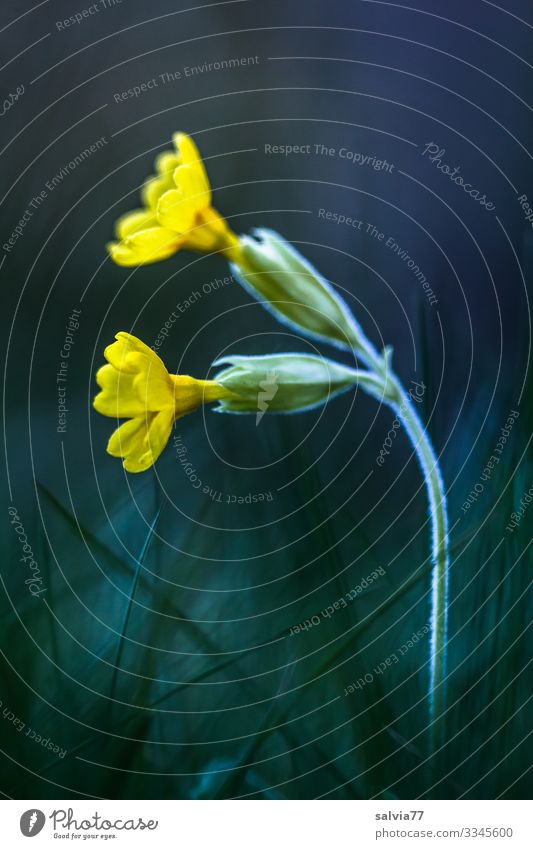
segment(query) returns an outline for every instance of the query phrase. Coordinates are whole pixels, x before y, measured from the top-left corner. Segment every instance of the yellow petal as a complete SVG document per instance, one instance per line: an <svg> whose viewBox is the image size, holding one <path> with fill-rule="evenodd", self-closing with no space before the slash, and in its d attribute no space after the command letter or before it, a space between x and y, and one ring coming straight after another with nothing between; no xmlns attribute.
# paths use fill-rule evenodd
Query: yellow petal
<svg viewBox="0 0 533 849"><path fill-rule="evenodd" d="M182 161L179 155L177 155L175 151L170 150L164 151L157 155L154 164L156 173L162 175L172 173L175 169Z"/></svg>
<svg viewBox="0 0 533 849"><path fill-rule="evenodd" d="M158 202L157 211L157 218L160 224L164 227L175 232L175 234L187 234L195 225L197 211L196 198L185 194L179 190L175 189L164 193Z"/></svg>
<svg viewBox="0 0 533 849"><path fill-rule="evenodd" d="M139 352L128 353L126 360L128 367L136 370L136 374L133 380L133 387L137 396L147 410L157 411L174 404L174 388L169 374L159 358L151 350L150 355Z"/></svg>
<svg viewBox="0 0 533 849"><path fill-rule="evenodd" d="M182 132L177 132L173 134L173 142L178 153L179 163L185 165L187 164L201 162L201 158L195 143L190 136Z"/></svg>
<svg viewBox="0 0 533 849"><path fill-rule="evenodd" d="M169 171L156 177L152 177L146 180L141 190L141 200L146 208L155 211L159 199L162 194L175 186L173 175L174 171Z"/></svg>
<svg viewBox="0 0 533 849"><path fill-rule="evenodd" d="M178 166L173 173L174 182L177 188L182 191L184 195L193 196L196 200L197 209L204 209L210 206L212 201L210 183L206 172L202 162L199 159L197 162Z"/></svg>
<svg viewBox="0 0 533 849"><path fill-rule="evenodd" d="M180 187L181 171L181 167L187 167L194 175L196 183L196 192L200 195L205 195L206 199L204 206L209 206L211 202L211 192L209 179L199 152L194 142L191 137L183 133L174 133L173 140L176 148L179 154L179 163L180 169L177 168L174 172L174 178L176 186Z"/></svg>
<svg viewBox="0 0 533 849"><path fill-rule="evenodd" d="M178 188L164 193L160 198L157 207L157 219L162 226L183 234L191 230L195 224L197 214L208 210L211 202L211 196L209 185L200 178L195 166L187 165L178 167L174 173L174 179Z"/></svg>
<svg viewBox="0 0 533 849"><path fill-rule="evenodd" d="M119 371L110 364L101 367L97 372L96 379L102 390L94 399L93 406L100 414L116 418L127 418L145 415L145 406L134 384L134 375Z"/></svg>
<svg viewBox="0 0 533 849"><path fill-rule="evenodd" d="M156 157L154 165L157 176L151 177L146 180L141 191L141 198L144 205L147 209L155 211L159 197L166 191L174 187L173 177L173 173L181 161L179 154L173 151L163 151Z"/></svg>
<svg viewBox="0 0 533 849"><path fill-rule="evenodd" d="M126 471L136 473L144 471L154 464L165 447L170 436L175 417L174 409L165 409L150 419L140 421L143 426L144 435L142 441L138 438L136 430L123 464Z"/></svg>
<svg viewBox="0 0 533 849"><path fill-rule="evenodd" d="M118 219L115 224L115 231L117 238L121 240L139 230L153 227L157 227L157 220L153 212L147 209L138 209L125 214Z"/></svg>
<svg viewBox="0 0 533 849"><path fill-rule="evenodd" d="M131 374L137 374L137 369L128 362L128 355L134 353L141 353L151 358L165 374L167 371L162 360L155 352L139 339L133 335L124 331L120 331L115 336L116 341L105 348L104 353L105 358L117 369L125 371Z"/></svg>
<svg viewBox="0 0 533 849"><path fill-rule="evenodd" d="M181 246L181 241L175 232L159 227L155 227L135 232L120 243L108 243L107 248L114 262L122 266L132 266L150 263L165 259L177 252Z"/></svg>
<svg viewBox="0 0 533 849"><path fill-rule="evenodd" d="M107 448L107 452L114 457L124 457L133 452L140 454L144 452L144 441L147 431L148 424L152 417L139 416L141 417L133 418L121 425L111 436L108 442Z"/></svg>

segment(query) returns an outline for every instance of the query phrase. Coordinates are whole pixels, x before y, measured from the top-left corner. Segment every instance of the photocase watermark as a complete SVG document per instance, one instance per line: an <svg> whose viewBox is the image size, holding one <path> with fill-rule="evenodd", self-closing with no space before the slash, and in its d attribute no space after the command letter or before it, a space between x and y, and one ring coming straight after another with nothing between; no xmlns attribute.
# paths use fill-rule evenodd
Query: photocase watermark
<svg viewBox="0 0 533 849"><path fill-rule="evenodd" d="M320 614L316 614L309 618L290 628L289 636L293 636L303 631L307 631L313 627L320 624L325 619L329 619L338 610L347 608L350 603L354 601L356 597L381 577L387 573L383 567L379 567L360 581L360 583L321 611Z"/></svg>
<svg viewBox="0 0 533 849"><path fill-rule="evenodd" d="M261 390L258 394L258 411L256 415L256 426L258 426L269 407L270 403L275 397L279 388L277 381L277 372L273 370L267 373L265 380L260 382L259 386Z"/></svg>
<svg viewBox="0 0 533 849"><path fill-rule="evenodd" d="M2 718L8 723L12 724L15 730L19 733L24 733L24 736L35 743L57 755L62 759L66 756L67 750L61 747L48 737L45 737L35 731L32 727L28 725L3 703L0 698L0 709L2 709Z"/></svg>
<svg viewBox="0 0 533 849"><path fill-rule="evenodd" d="M317 213L318 217L336 225L346 226L359 231L382 244L386 248L396 255L412 272L423 291L430 305L434 306L438 301L426 276L415 261L405 249L398 244L394 237L386 234L373 223L364 221L358 218L323 208L319 208Z"/></svg>
<svg viewBox="0 0 533 849"><path fill-rule="evenodd" d="M31 572L30 577L26 578L24 582L28 587L29 592L36 598L47 591L43 584L43 580L38 563L35 559L33 551L16 507L10 506L8 510L12 527L17 535L23 554L19 561Z"/></svg>
<svg viewBox="0 0 533 849"><path fill-rule="evenodd" d="M386 458L389 454L398 431L401 426L401 414L405 412L406 404L405 400L400 403L399 412L395 417L379 452L376 458L376 465L383 466ZM408 394L412 401L420 404L426 388L424 383L411 380L412 385L409 389Z"/></svg>
<svg viewBox="0 0 533 849"><path fill-rule="evenodd" d="M79 317L81 313L81 309L74 308L71 314L67 320L66 333L59 356L59 369L56 375L56 381L58 421L56 429L57 433L66 433L68 408L67 405L67 390L66 386L71 352L75 342L75 334L79 327Z"/></svg>
<svg viewBox="0 0 533 849"><path fill-rule="evenodd" d="M83 150L61 168L59 172L46 181L42 190L32 197L17 224L14 228L10 236L3 245L4 252L9 254L25 233L27 225L52 192L78 167L95 153L102 149L109 141L103 136Z"/></svg>
<svg viewBox="0 0 533 849"><path fill-rule="evenodd" d="M533 209L529 202L527 194L523 194L518 197L518 201L523 213L525 220L529 222L530 226L533 228Z"/></svg>
<svg viewBox="0 0 533 849"><path fill-rule="evenodd" d="M30 809L22 814L20 820L20 829L23 835L27 837L33 837L40 833L46 822L46 818L44 813L38 809Z"/></svg>
<svg viewBox="0 0 533 849"><path fill-rule="evenodd" d="M531 486L528 491L525 492L521 498L519 508L511 513L511 521L506 526L506 530L512 533L519 525L533 499L533 486Z"/></svg>
<svg viewBox="0 0 533 849"><path fill-rule="evenodd" d="M176 435L173 440L173 445L175 449L177 458L192 487L206 495L214 502L221 503L242 505L273 501L273 495L271 491L259 492L250 492L243 495L219 491L202 480L192 462L190 461L187 447L184 443L181 435Z"/></svg>
<svg viewBox="0 0 533 849"><path fill-rule="evenodd" d="M227 276L222 278L216 278L203 284L201 289L194 290L184 299L178 302L159 331L157 336L151 348L157 352L168 336L172 327L179 319L184 314L194 305L205 296L220 290L235 282L233 276Z"/></svg>
<svg viewBox="0 0 533 849"><path fill-rule="evenodd" d="M53 837L63 837L71 839L92 838L100 837L102 839L116 838L118 836L112 832L156 830L158 826L158 820L145 820L140 816L134 818L111 820L96 812L89 817L75 818L74 808L66 809L55 809L49 816L55 833ZM62 830L67 833L58 833ZM97 834L104 831L104 834Z"/></svg>
<svg viewBox="0 0 533 849"><path fill-rule="evenodd" d="M141 816L115 819L111 819L97 812L88 816L83 814L79 816L75 813L73 808L63 809L55 809L47 817L43 811L35 808L30 808L21 815L20 822L20 830L25 837L32 837L39 833L46 824L47 818L51 823L54 838L85 841L98 839L105 840L115 839L120 836L122 832L155 831L158 827L160 821L151 819L146 820Z"/></svg>
<svg viewBox="0 0 533 849"><path fill-rule="evenodd" d="M371 228L373 225L357 218L334 211L323 208L319 208L317 212L317 217L330 222L332 222L337 225L344 225L364 232L366 228Z"/></svg>
<svg viewBox="0 0 533 849"><path fill-rule="evenodd" d="M379 663L372 671L366 673L355 681L349 684L344 690L344 696L352 694L357 690L361 690L366 686L373 683L376 678L395 665L400 662L400 658L404 656L428 634L431 630L431 625L428 623L412 634L410 638L384 660Z"/></svg>
<svg viewBox="0 0 533 849"><path fill-rule="evenodd" d="M67 176L69 176L80 165L94 154L103 148L108 142L106 137L102 136L78 154L61 168L59 172L51 177L45 184L46 189L51 192L61 184Z"/></svg>
<svg viewBox="0 0 533 849"><path fill-rule="evenodd" d="M264 155L289 157L290 156L319 156L346 160L352 165L357 165L361 167L389 173L393 172L395 165L387 160L379 158L374 154L364 153L345 147L338 148L320 143L286 144L280 144L264 143Z"/></svg>
<svg viewBox="0 0 533 849"><path fill-rule="evenodd" d="M167 70L147 80L142 81L127 89L113 94L113 99L116 104L124 102L132 99L136 99L153 90L201 75L210 73L231 70L260 64L260 56L254 56L242 56L225 58L210 62L206 62L191 66L184 66L180 69Z"/></svg>
<svg viewBox="0 0 533 849"><path fill-rule="evenodd" d="M4 117L7 113L18 101L22 97L25 92L25 88L23 84L19 84L13 93L10 92L6 98L4 98L2 105L2 110L0 113L0 117Z"/></svg>
<svg viewBox="0 0 533 849"><path fill-rule="evenodd" d="M122 5L122 0L98 0L95 3L82 9L65 19L56 21L55 25L57 31L64 31L70 27L79 25L103 11Z"/></svg>
<svg viewBox="0 0 533 849"><path fill-rule="evenodd" d="M420 285L430 305L438 304L438 300L430 286L427 278L413 258L409 254L406 249L400 246L392 236L387 236L374 225L367 225L367 234L371 237L383 243L385 247L393 253L403 262L413 274Z"/></svg>
<svg viewBox="0 0 533 849"><path fill-rule="evenodd" d="M3 249L5 253L10 253L17 242L23 236L26 227L36 211L43 203L47 196L47 192L44 190L32 197L25 210L7 241L3 245Z"/></svg>
<svg viewBox="0 0 533 849"><path fill-rule="evenodd" d="M421 153L422 157L426 156L433 166L450 179L456 185L488 211L494 211L496 208L494 203L488 200L486 194L482 194L481 191L473 187L471 183L467 182L460 173L460 166L453 167L442 161L447 151L434 142L431 142L426 144Z"/></svg>
<svg viewBox="0 0 533 849"><path fill-rule="evenodd" d="M472 489L462 506L463 515L467 512L474 503L476 503L480 496L484 491L485 485L490 479L496 466L499 462L504 449L514 424L520 412L512 410L500 432L500 436L482 472L478 481Z"/></svg>

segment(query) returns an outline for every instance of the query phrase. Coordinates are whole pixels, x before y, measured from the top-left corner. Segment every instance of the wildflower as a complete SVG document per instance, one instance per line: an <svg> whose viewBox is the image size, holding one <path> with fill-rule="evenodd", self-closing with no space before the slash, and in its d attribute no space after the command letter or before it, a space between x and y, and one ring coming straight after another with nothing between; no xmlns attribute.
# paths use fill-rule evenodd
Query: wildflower
<svg viewBox="0 0 533 849"><path fill-rule="evenodd" d="M102 414L112 418L128 418L112 435L107 446L107 452L113 456L123 458L124 469L129 472L141 472L153 465L167 444L174 422L179 418L193 411L203 404L221 400L231 395L231 391L211 380L197 380L189 376L170 374L157 354L136 337L121 331L116 336L117 341L106 348L104 354L108 363L100 368L95 377L102 391L94 398L94 408Z"/></svg>
<svg viewBox="0 0 533 849"><path fill-rule="evenodd" d="M255 229L252 236L237 236L211 204L211 189L205 169L195 144L185 133L175 133L174 138L175 151L165 151L157 157L155 164L157 175L146 182L142 192L143 208L126 214L116 222L116 236L121 241L109 243L108 250L113 260L119 265L130 266L154 262L168 258L182 248L198 251L220 251L231 264L232 272L242 285L279 319L305 335L354 351L361 361L379 371L386 372L387 363L368 343L359 325L342 299L328 282L297 250L278 234L269 229Z"/></svg>
<svg viewBox="0 0 533 849"><path fill-rule="evenodd" d="M184 375L170 374L157 354L136 337L124 332L116 334L116 341L106 348L104 353L108 363L100 368L95 377L102 391L94 399L94 408L105 416L128 419L111 436L106 449L110 455L123 458L124 469L129 472L141 472L153 465L167 444L175 421L206 403L218 402L217 412L255 413L258 422L265 412L290 413L310 409L355 386L361 382L378 397L382 389L378 380L370 375L317 356L301 354L285 354L265 356L230 356L216 362L215 366L228 365L211 380L200 380Z"/></svg>
<svg viewBox="0 0 533 849"><path fill-rule="evenodd" d="M107 246L111 257L118 265L129 266L151 263L168 258L182 248L199 251L221 251L232 257L238 248L238 240L225 221L211 205L211 189L205 169L193 140L185 133L176 133L173 137L175 151L163 151L155 160L156 176L148 179L141 192L143 207L126 214L117 221L115 227L117 242L112 242Z"/></svg>

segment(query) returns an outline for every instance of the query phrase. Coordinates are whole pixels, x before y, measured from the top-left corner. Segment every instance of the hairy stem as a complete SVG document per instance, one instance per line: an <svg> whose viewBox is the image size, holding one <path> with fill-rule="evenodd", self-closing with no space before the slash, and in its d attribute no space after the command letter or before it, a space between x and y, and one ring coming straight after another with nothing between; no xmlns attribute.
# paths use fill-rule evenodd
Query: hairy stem
<svg viewBox="0 0 533 849"><path fill-rule="evenodd" d="M446 496L437 458L426 430L418 416L410 397L402 391L402 398L396 409L417 455L424 477L428 496L431 531L432 590L431 595L431 631L429 685L430 735L430 750L434 751L442 740L443 718L445 703L445 696L448 590L449 555L448 550L448 526Z"/></svg>
<svg viewBox="0 0 533 849"><path fill-rule="evenodd" d="M376 373L381 377L384 389L383 398L389 404L403 424L414 449L422 470L428 496L431 527L431 554L432 574L431 613L430 617L431 633L428 694L430 719L429 732L429 747L431 753L439 746L443 736L443 716L445 705L445 694L449 559L448 546L448 525L446 496L437 458L428 434L415 409L412 393L407 393L390 368L390 352L380 355L366 337L359 326L354 325L353 349L372 372Z"/></svg>

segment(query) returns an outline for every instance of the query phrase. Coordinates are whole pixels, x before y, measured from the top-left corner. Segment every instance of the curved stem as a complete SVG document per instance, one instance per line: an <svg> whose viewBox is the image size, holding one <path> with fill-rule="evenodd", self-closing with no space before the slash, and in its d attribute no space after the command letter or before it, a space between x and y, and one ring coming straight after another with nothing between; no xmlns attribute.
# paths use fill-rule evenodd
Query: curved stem
<svg viewBox="0 0 533 849"><path fill-rule="evenodd" d="M335 344L349 342L353 353L369 371L366 382L359 370L361 386L377 399L390 405L403 423L421 466L428 495L431 526L431 552L432 574L430 671L429 680L430 746L433 752L442 736L442 718L445 700L445 667L447 634L448 550L448 529L445 491L436 456L428 435L415 409L412 392L406 392L392 371L390 364L392 349L386 347L381 353L374 347L353 315L318 272L283 239L270 231L261 231L259 240L247 240L248 248L254 251L256 270L250 269L248 274L272 274L276 285L271 291L281 291L286 298L286 303L291 303L290 272L298 275L299 281L304 275L309 287L309 306L327 303L330 317L332 312L336 319L332 322L341 328L345 337L331 331L327 322L319 334L315 324L308 325L305 314L275 310L277 317L313 337L328 340ZM237 240L225 253L236 266L236 276L257 296L257 286L249 282L246 271L241 270L247 265L241 241ZM293 306L302 306L300 295L292 299ZM269 292L261 290L261 299L269 298Z"/></svg>
<svg viewBox="0 0 533 849"><path fill-rule="evenodd" d="M448 540L448 525L446 496L437 458L428 435L414 408L412 400L401 387L396 378L394 381L401 395L401 402L394 405L417 455L424 477L428 496L431 525L431 550L432 572L430 666L429 683L430 735L430 748L433 752L442 739L443 717L445 702L446 655L449 565Z"/></svg>
<svg viewBox="0 0 533 849"><path fill-rule="evenodd" d="M367 338L358 324L354 323L354 330L352 342L354 350L371 371L375 372L382 378L384 389L383 398L396 413L403 424L414 449L422 470L428 496L431 527L431 547L432 583L430 624L431 628L430 663L429 676L430 752L434 751L442 739L443 717L445 697L446 657L449 563L448 542L448 525L446 496L437 458L428 434L415 409L411 393L407 393L389 366L390 351L381 356Z"/></svg>

